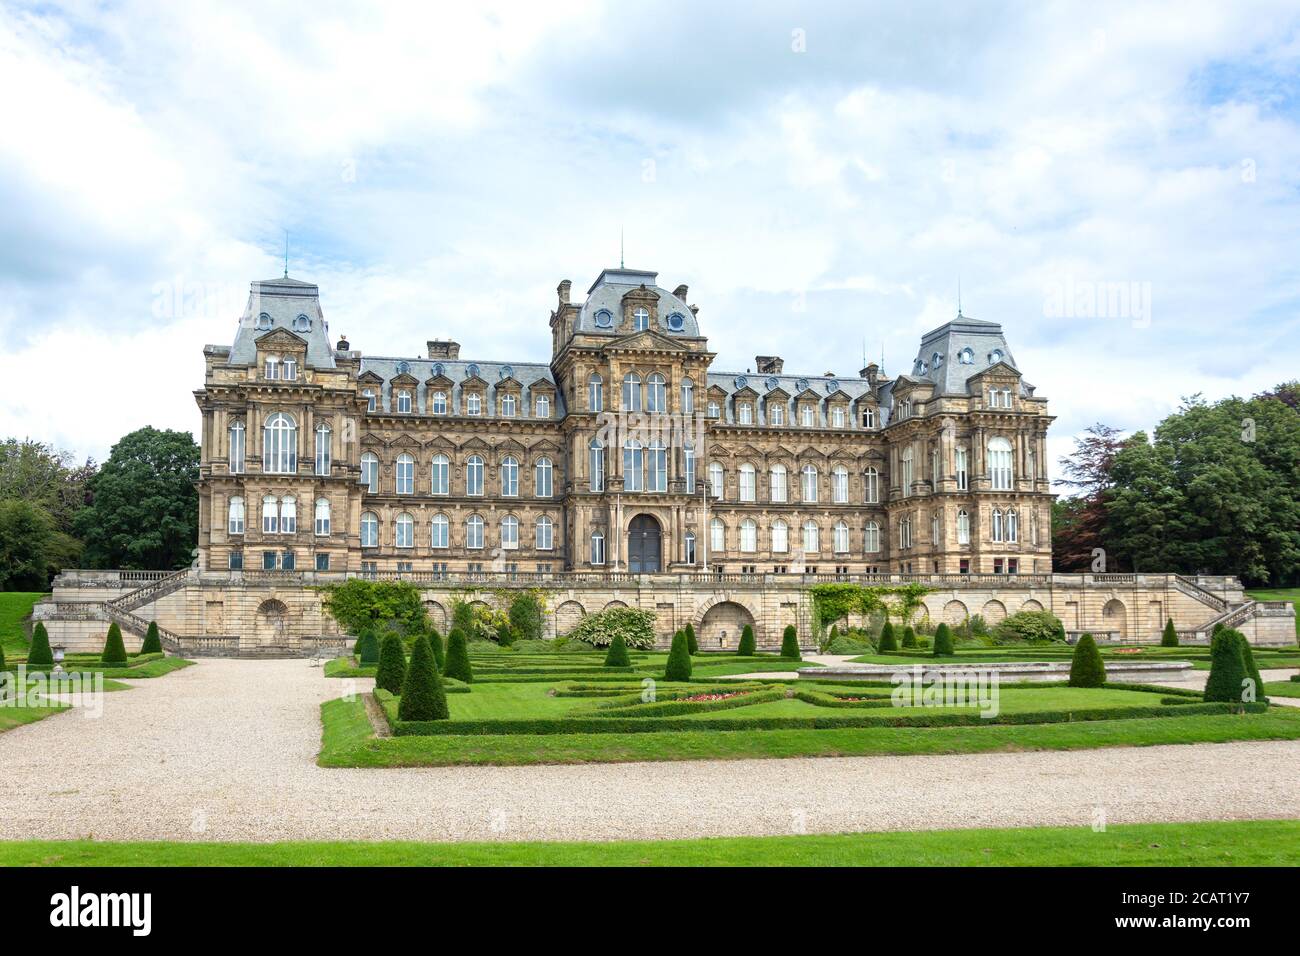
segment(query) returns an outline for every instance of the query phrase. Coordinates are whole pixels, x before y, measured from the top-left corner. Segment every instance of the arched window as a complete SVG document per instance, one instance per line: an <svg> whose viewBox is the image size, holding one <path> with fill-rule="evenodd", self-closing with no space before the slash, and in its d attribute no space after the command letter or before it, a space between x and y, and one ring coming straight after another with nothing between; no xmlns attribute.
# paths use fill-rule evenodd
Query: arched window
<svg viewBox="0 0 1300 956"><path fill-rule="evenodd" d="M549 396L544 394L536 396L534 417L545 419L550 418L550 401Z"/></svg>
<svg viewBox="0 0 1300 956"><path fill-rule="evenodd" d="M841 429L845 427L845 413L844 406L836 404L831 410L831 421L832 427Z"/></svg>
<svg viewBox="0 0 1300 956"><path fill-rule="evenodd" d="M1013 508L1007 510L1006 519L1006 539L1008 543L1014 543L1018 541L1018 515L1015 509Z"/></svg>
<svg viewBox="0 0 1300 956"><path fill-rule="evenodd" d="M361 456L361 483L366 489L368 493L378 494L379 462L375 454L367 452Z"/></svg>
<svg viewBox="0 0 1300 956"><path fill-rule="evenodd" d="M594 565L605 565L605 538L603 533L599 531L593 531L590 537L590 563Z"/></svg>
<svg viewBox="0 0 1300 956"><path fill-rule="evenodd" d="M297 361L291 357L286 357L282 363L282 378L285 380L296 380L297 376Z"/></svg>
<svg viewBox="0 0 1300 956"><path fill-rule="evenodd" d="M864 474L865 502L869 504L875 504L879 503L879 473L875 467L868 467Z"/></svg>
<svg viewBox="0 0 1300 956"><path fill-rule="evenodd" d="M443 391L435 391L430 398L430 405L431 413L435 415L446 415L448 411L447 394Z"/></svg>
<svg viewBox="0 0 1300 956"><path fill-rule="evenodd" d="M766 403L767 419L768 423L773 426L782 426L785 424L786 408L784 401L769 399Z"/></svg>
<svg viewBox="0 0 1300 956"><path fill-rule="evenodd" d="M503 417L516 417L517 413L517 399L515 395L511 394L504 394L501 399L501 413Z"/></svg>
<svg viewBox="0 0 1300 956"><path fill-rule="evenodd" d="M229 499L228 506L228 534L243 534L245 530L245 500L238 495Z"/></svg>
<svg viewBox="0 0 1300 956"><path fill-rule="evenodd" d="M399 390L397 397L397 413L408 414L412 411L412 393L408 390Z"/></svg>
<svg viewBox="0 0 1300 956"><path fill-rule="evenodd" d="M285 413L276 413L269 418L263 428L263 472L276 474L295 473L297 469L297 428L293 419Z"/></svg>
<svg viewBox="0 0 1300 956"><path fill-rule="evenodd" d="M414 544L414 520L411 514L406 512L402 512L397 515L395 522L395 547L400 548L412 548Z"/></svg>
<svg viewBox="0 0 1300 956"><path fill-rule="evenodd" d="M519 523L518 518L512 515L507 515L501 521L501 546L503 550L517 550L519 546Z"/></svg>
<svg viewBox="0 0 1300 956"><path fill-rule="evenodd" d="M744 502L754 502L756 498L756 472L753 464L745 463L739 467L739 501Z"/></svg>
<svg viewBox="0 0 1300 956"><path fill-rule="evenodd" d="M326 498L316 499L314 513L314 533L319 536L327 536L331 534L331 504Z"/></svg>
<svg viewBox="0 0 1300 956"><path fill-rule="evenodd" d="M725 544L726 530L725 524L722 519L715 516L710 522L710 548L711 552L718 553L724 552L726 548Z"/></svg>
<svg viewBox="0 0 1300 956"><path fill-rule="evenodd" d="M547 457L541 457L535 464L535 496L541 498L550 498L553 494L553 466L551 460Z"/></svg>
<svg viewBox="0 0 1300 956"><path fill-rule="evenodd" d="M480 394L476 392L471 392L465 398L466 410L466 414L472 416L480 416L482 408L482 398Z"/></svg>
<svg viewBox="0 0 1300 956"><path fill-rule="evenodd" d="M816 409L812 404L806 403L800 406L801 424L804 427L814 427L816 423Z"/></svg>
<svg viewBox="0 0 1300 956"><path fill-rule="evenodd" d="M848 503L848 471L845 466L837 465L832 470L832 499L834 503Z"/></svg>
<svg viewBox="0 0 1300 956"><path fill-rule="evenodd" d="M431 494L444 496L449 494L449 458L443 454L436 454L431 461Z"/></svg>
<svg viewBox="0 0 1300 956"><path fill-rule="evenodd" d="M647 400L646 411L651 412L667 412L665 379L663 375L657 372L651 374L647 380Z"/></svg>
<svg viewBox="0 0 1300 956"><path fill-rule="evenodd" d="M237 420L231 423L229 430L229 443L228 470L230 474L242 474L245 470L246 448L246 435L245 426L242 421Z"/></svg>
<svg viewBox="0 0 1300 956"><path fill-rule="evenodd" d="M849 528L846 522L840 521L834 526L833 533L833 552L839 554L847 554L849 551Z"/></svg>
<svg viewBox="0 0 1300 956"><path fill-rule="evenodd" d="M650 315L647 309L639 308L633 312L634 326L634 331L644 331L648 329Z"/></svg>
<svg viewBox="0 0 1300 956"><path fill-rule="evenodd" d="M600 440L593 438L589 444L589 487L592 492L603 492L605 467L604 462L604 448Z"/></svg>
<svg viewBox="0 0 1300 956"><path fill-rule="evenodd" d="M361 515L360 528L361 547L366 548L378 548L379 528L379 520L377 514L367 510Z"/></svg>
<svg viewBox="0 0 1300 956"><path fill-rule="evenodd" d="M803 524L803 549L805 553L818 553L820 549L819 534L819 527L815 521L809 520Z"/></svg>
<svg viewBox="0 0 1300 956"><path fill-rule="evenodd" d="M466 520L466 549L479 550L484 549L484 519L475 513Z"/></svg>
<svg viewBox="0 0 1300 956"><path fill-rule="evenodd" d="M815 503L818 499L818 471L816 467L810 464L805 466L801 469L802 485L802 500L806 503Z"/></svg>
<svg viewBox="0 0 1300 956"><path fill-rule="evenodd" d="M769 474L770 496L770 501L774 503L785 503L788 499L788 476L786 466L778 464L773 466Z"/></svg>
<svg viewBox="0 0 1300 956"><path fill-rule="evenodd" d="M957 544L970 544L970 518L968 512L964 509L960 509L957 514Z"/></svg>
<svg viewBox="0 0 1300 956"><path fill-rule="evenodd" d="M1013 477L1012 464L1012 450L1011 443L1004 437L994 437L988 443L989 472L993 490L1011 490Z"/></svg>
<svg viewBox="0 0 1300 956"><path fill-rule="evenodd" d="M296 498L292 496L284 496L281 501L280 522L280 532L286 534L293 534L297 532L296 516L297 518Z"/></svg>
<svg viewBox="0 0 1300 956"><path fill-rule="evenodd" d="M757 525L754 520L747 518L741 521L740 530L740 551L746 553L752 553L756 551L757 547Z"/></svg>
<svg viewBox="0 0 1300 956"><path fill-rule="evenodd" d="M653 492L667 492L667 449L662 440L656 439L651 443L647 459L647 490Z"/></svg>
<svg viewBox="0 0 1300 956"><path fill-rule="evenodd" d="M999 509L995 508L992 512L991 519L991 540L995 542L1002 542L1004 533L1003 522L1003 512Z"/></svg>
<svg viewBox="0 0 1300 956"><path fill-rule="evenodd" d="M536 525L536 548L539 550L553 550L553 520L549 517L544 515L537 518Z"/></svg>
<svg viewBox="0 0 1300 956"><path fill-rule="evenodd" d="M681 384L681 410L682 414L687 415L693 414L694 410L694 382L689 378L684 378Z"/></svg>
<svg viewBox="0 0 1300 956"><path fill-rule="evenodd" d="M753 404L750 402L741 402L737 404L737 413L738 423L744 425L749 425L753 424Z"/></svg>
<svg viewBox="0 0 1300 956"><path fill-rule="evenodd" d="M277 498L267 495L262 500L262 534L274 534L279 532L279 503Z"/></svg>
<svg viewBox="0 0 1300 956"><path fill-rule="evenodd" d="M932 544L936 545L940 544L941 538L941 517L936 511L932 516L931 524L932 526Z"/></svg>
<svg viewBox="0 0 1300 956"><path fill-rule="evenodd" d="M362 396L367 400L367 412L375 412L377 409L377 397L374 389L363 389Z"/></svg>
<svg viewBox="0 0 1300 956"><path fill-rule="evenodd" d="M710 493L714 498L722 499L724 490L724 469L720 462L710 462L708 469Z"/></svg>
<svg viewBox="0 0 1300 956"><path fill-rule="evenodd" d="M872 521L868 521L865 527L864 534L864 552L870 554L880 553L880 534L878 522Z"/></svg>
<svg viewBox="0 0 1300 956"><path fill-rule="evenodd" d="M643 490L643 483L644 453L640 442L634 439L629 439L624 443L623 456L623 466L624 490L632 492Z"/></svg>
<svg viewBox="0 0 1300 956"><path fill-rule="evenodd" d="M911 517L903 517L899 523L899 541L900 549L910 549L912 541Z"/></svg>
<svg viewBox="0 0 1300 956"><path fill-rule="evenodd" d="M874 407L866 406L861 409L861 415L863 428L868 429L874 429L876 426L876 411Z"/></svg>
<svg viewBox="0 0 1300 956"><path fill-rule="evenodd" d="M696 535L692 532L687 532L684 536L684 563L693 567L697 562Z"/></svg>
<svg viewBox="0 0 1300 956"><path fill-rule="evenodd" d="M788 552L789 548L789 531L787 523L784 520L778 519L772 524L771 535L771 552L783 554Z"/></svg>
<svg viewBox="0 0 1300 956"><path fill-rule="evenodd" d="M412 456L404 453L397 457L395 472L396 477L395 486L396 493L402 495L414 494L414 460Z"/></svg>
<svg viewBox="0 0 1300 956"><path fill-rule="evenodd" d="M628 372L623 379L622 410L630 412L640 412L642 407L641 382L640 376L633 372Z"/></svg>
<svg viewBox="0 0 1300 956"><path fill-rule="evenodd" d="M517 497L519 493L519 467L517 459L511 456L507 456L502 460L501 469L501 494L506 497Z"/></svg>
<svg viewBox="0 0 1300 956"><path fill-rule="evenodd" d="M331 471L331 429L329 425L322 423L315 429L315 471L318 476L328 476Z"/></svg>
<svg viewBox="0 0 1300 956"><path fill-rule="evenodd" d="M258 331L269 331L273 326L273 321L271 316L266 313L260 313L255 324Z"/></svg>
<svg viewBox="0 0 1300 956"><path fill-rule="evenodd" d="M479 455L473 455L466 462L466 494L472 496L482 496L484 492L484 461Z"/></svg>
<svg viewBox="0 0 1300 956"><path fill-rule="evenodd" d="M599 412L603 410L603 381L600 375L596 374L592 374L589 378L588 383L588 409L592 412Z"/></svg>
<svg viewBox="0 0 1300 956"><path fill-rule="evenodd" d="M913 450L910 445L903 449L901 456L900 482L903 496L907 497L911 495L911 489L914 477L914 469Z"/></svg>
<svg viewBox="0 0 1300 956"><path fill-rule="evenodd" d="M449 519L445 514L439 513L433 516L431 520L431 547L435 549L445 549L449 547Z"/></svg>

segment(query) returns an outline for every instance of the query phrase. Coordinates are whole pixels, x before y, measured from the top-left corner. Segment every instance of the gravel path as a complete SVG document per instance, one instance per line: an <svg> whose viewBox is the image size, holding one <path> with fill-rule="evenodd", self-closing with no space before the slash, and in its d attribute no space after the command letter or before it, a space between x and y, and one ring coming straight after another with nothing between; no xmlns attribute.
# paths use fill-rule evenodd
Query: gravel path
<svg viewBox="0 0 1300 956"><path fill-rule="evenodd" d="M101 719L65 713L0 735L0 839L65 838L203 840L364 839L479 840L654 838L929 828L1091 824L1099 812L1109 822L1300 817L1300 740L1046 753L390 770L322 769L314 764L320 736L318 703L345 691L345 681L326 679L305 661L208 660L161 679L137 682L132 691L107 695Z"/></svg>

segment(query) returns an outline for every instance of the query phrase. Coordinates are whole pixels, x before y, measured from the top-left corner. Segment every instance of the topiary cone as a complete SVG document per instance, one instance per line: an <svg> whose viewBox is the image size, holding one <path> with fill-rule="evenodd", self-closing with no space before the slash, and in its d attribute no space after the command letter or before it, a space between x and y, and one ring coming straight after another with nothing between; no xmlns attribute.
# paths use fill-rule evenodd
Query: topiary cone
<svg viewBox="0 0 1300 956"><path fill-rule="evenodd" d="M46 628L42 622L37 622L34 629L32 641L27 656L27 664L33 667L52 666L54 662Z"/></svg>
<svg viewBox="0 0 1300 956"><path fill-rule="evenodd" d="M389 633L384 639L380 650L375 682L375 686L396 695L400 694L406 677L407 669L404 645L400 637L394 633Z"/></svg>
<svg viewBox="0 0 1300 956"><path fill-rule="evenodd" d="M783 632L783 636L781 652L781 657L794 660L801 660L801 654L797 638L797 632L794 625L787 625Z"/></svg>
<svg viewBox="0 0 1300 956"><path fill-rule="evenodd" d="M691 655L695 655L699 653L699 646L694 628L692 624L688 622L685 628L685 632L687 639L688 651Z"/></svg>
<svg viewBox="0 0 1300 956"><path fill-rule="evenodd" d="M604 663L604 667L616 667L621 668L630 667L630 659L625 641L621 633L616 633L610 644Z"/></svg>
<svg viewBox="0 0 1300 956"><path fill-rule="evenodd" d="M917 644L915 632L911 626L905 626L903 632L901 644L902 648L915 648Z"/></svg>
<svg viewBox="0 0 1300 956"><path fill-rule="evenodd" d="M444 666L444 676L451 677L466 683L471 683L473 679L472 670L468 653L467 640L463 630L454 627L450 634Z"/></svg>
<svg viewBox="0 0 1300 956"><path fill-rule="evenodd" d="M742 630L742 634L739 643L737 654L741 656L753 656L756 652L756 642L754 633L751 625L746 624Z"/></svg>
<svg viewBox="0 0 1300 956"><path fill-rule="evenodd" d="M434 655L435 665L440 673L444 672L446 652L443 638L436 628L431 628L428 634L428 638Z"/></svg>
<svg viewBox="0 0 1300 956"><path fill-rule="evenodd" d="M162 653L162 648L159 631L156 621L150 620L141 648L140 654Z"/></svg>
<svg viewBox="0 0 1300 956"><path fill-rule="evenodd" d="M878 643L878 652L883 654L888 652L897 651L898 649L893 627L891 622L887 620L883 624Z"/></svg>
<svg viewBox="0 0 1300 956"><path fill-rule="evenodd" d="M120 628L116 622L112 622L109 627L105 645L101 658L101 662L106 665L126 665L127 657Z"/></svg>
<svg viewBox="0 0 1300 956"><path fill-rule="evenodd" d="M409 667L400 691L398 714L399 720L412 721L444 720L450 717L442 680L437 671L432 647L427 636L421 634L415 642Z"/></svg>
<svg viewBox="0 0 1300 956"><path fill-rule="evenodd" d="M1236 635L1246 674L1254 683L1253 687L1255 702L1267 703L1268 699L1264 693L1264 685L1262 677L1255 662L1249 641L1241 632L1233 630Z"/></svg>
<svg viewBox="0 0 1300 956"><path fill-rule="evenodd" d="M1105 683L1106 677L1104 665L1093 636L1089 633L1085 633L1080 638L1075 648L1072 660L1068 685L1075 687L1100 687Z"/></svg>
<svg viewBox="0 0 1300 956"><path fill-rule="evenodd" d="M935 631L933 645L933 656L954 656L955 652L952 631L946 623L940 623Z"/></svg>
<svg viewBox="0 0 1300 956"><path fill-rule="evenodd" d="M1205 702L1227 702L1240 703L1242 699L1243 682L1248 676L1240 646L1236 639L1236 631L1224 628L1215 633L1211 642L1211 667L1203 695Z"/></svg>
<svg viewBox="0 0 1300 956"><path fill-rule="evenodd" d="M1163 630L1162 635L1161 645L1167 647L1175 647L1179 646L1179 641L1175 627L1171 617L1169 618Z"/></svg>
<svg viewBox="0 0 1300 956"><path fill-rule="evenodd" d="M664 680L669 681L689 681L692 673L692 663L689 652L687 639L685 633L680 630L674 634L666 666Z"/></svg>

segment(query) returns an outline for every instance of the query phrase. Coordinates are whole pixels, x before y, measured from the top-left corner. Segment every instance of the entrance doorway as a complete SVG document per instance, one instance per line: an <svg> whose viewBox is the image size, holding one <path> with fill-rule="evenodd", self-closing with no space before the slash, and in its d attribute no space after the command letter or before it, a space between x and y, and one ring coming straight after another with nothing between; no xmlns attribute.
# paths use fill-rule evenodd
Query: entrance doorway
<svg viewBox="0 0 1300 956"><path fill-rule="evenodd" d="M632 573L655 573L661 571L661 530L658 521L650 515L642 514L633 518L629 526L628 545L628 570Z"/></svg>

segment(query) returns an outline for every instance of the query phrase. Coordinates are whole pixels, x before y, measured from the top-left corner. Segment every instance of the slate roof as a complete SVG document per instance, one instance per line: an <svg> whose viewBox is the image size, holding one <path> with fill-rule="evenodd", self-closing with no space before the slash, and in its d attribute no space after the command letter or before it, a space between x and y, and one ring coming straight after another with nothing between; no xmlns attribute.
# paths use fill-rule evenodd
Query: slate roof
<svg viewBox="0 0 1300 956"><path fill-rule="evenodd" d="M307 364L319 368L335 368L334 356L329 337L328 326L321 311L318 285L286 277L250 282L250 296L244 313L241 317L228 362L235 365L256 363L256 340L276 329L285 329L307 341ZM304 332L294 328L294 320L304 314L310 321L310 329ZM258 317L264 314L271 318L270 329L257 329Z"/></svg>
<svg viewBox="0 0 1300 956"><path fill-rule="evenodd" d="M405 365L409 374L417 378L417 409L426 410L427 380L442 374L453 381L450 398L456 409L462 409L462 383L476 374L487 383L485 417L491 417L496 406L496 384L507 378L513 378L521 384L527 409L518 417L531 417L531 390L539 381L555 386L550 366L544 363L456 360L370 356L362 355L359 374L371 372L383 378L381 406L391 410L391 380L401 374L399 366ZM565 411L563 395L554 387L555 407L552 418L564 417Z"/></svg>
<svg viewBox="0 0 1300 956"><path fill-rule="evenodd" d="M994 322L970 318L959 314L957 318L925 334L922 338L917 355L908 373L913 379L930 381L936 384L935 396L952 395L967 396L969 378L987 369L999 360L1018 370L1000 325ZM969 349L973 360L970 364L963 364L960 359L964 349Z"/></svg>
<svg viewBox="0 0 1300 956"><path fill-rule="evenodd" d="M603 270L589 289L587 299L581 307L576 325L577 332L614 335L627 334L617 329L622 315L621 299L625 294L644 285L658 295L658 330L669 336L696 337L700 334L696 317L687 303L656 285L657 272L621 268ZM674 331L666 321L673 313L682 315L682 328ZM612 315L612 326L600 326L596 317L604 309Z"/></svg>
<svg viewBox="0 0 1300 956"><path fill-rule="evenodd" d="M779 388L786 393L786 424L796 424L796 404L799 395L809 388L819 395L818 414L818 427L829 427L827 397L839 390L848 395L853 405L849 413L855 413L860 399L872 397L872 389L868 380L857 377L828 377L824 375L771 374L709 371L707 378L707 388L719 387L727 393L720 420L730 423L736 423L734 394L747 386L758 394L756 424L767 425L767 394ZM881 415L888 421L888 407L881 401Z"/></svg>

